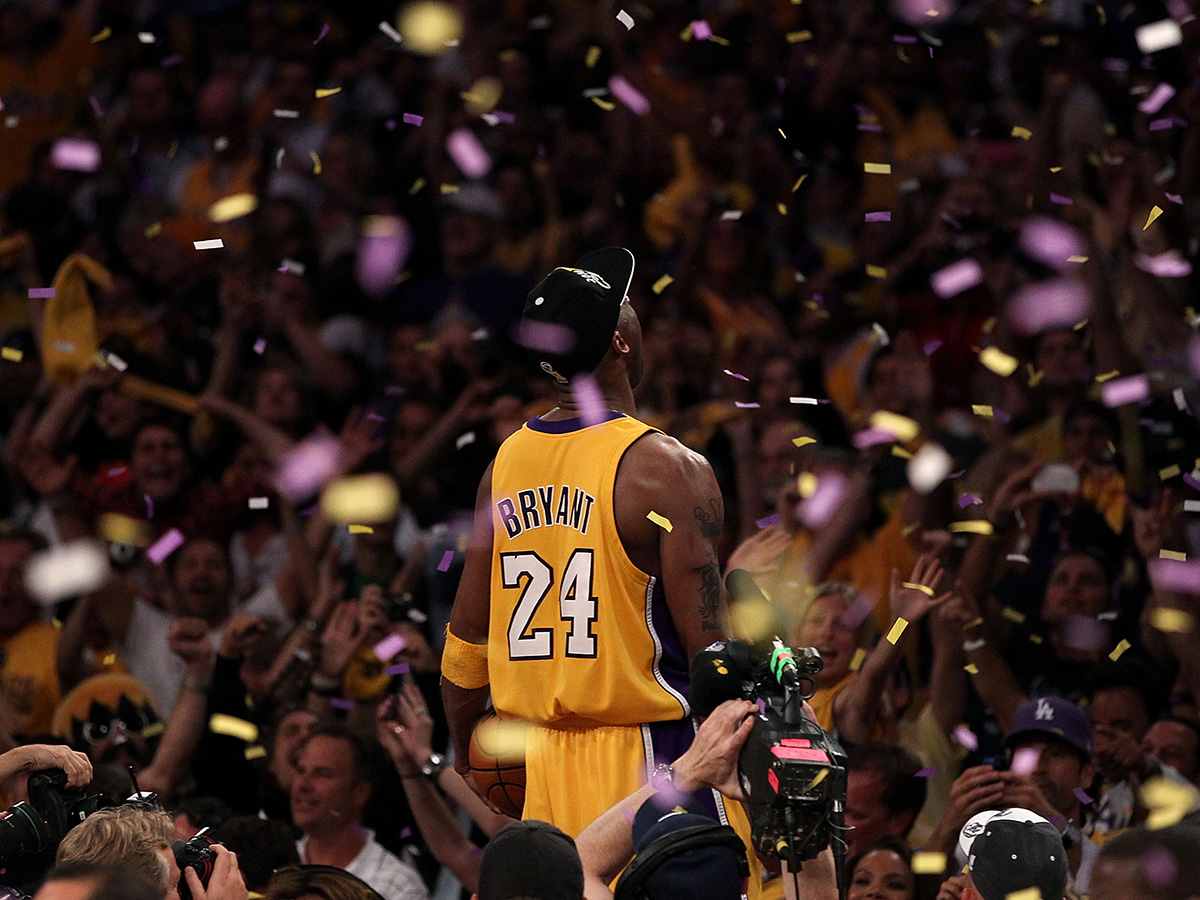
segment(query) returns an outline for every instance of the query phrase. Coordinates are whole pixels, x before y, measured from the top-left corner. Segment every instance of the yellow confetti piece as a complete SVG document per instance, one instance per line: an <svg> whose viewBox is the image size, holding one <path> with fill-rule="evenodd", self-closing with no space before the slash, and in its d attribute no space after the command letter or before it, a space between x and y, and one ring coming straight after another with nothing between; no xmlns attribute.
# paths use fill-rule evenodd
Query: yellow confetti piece
<svg viewBox="0 0 1200 900"><path fill-rule="evenodd" d="M994 530L990 522L986 520L964 520L950 523L949 530L953 533L973 533L985 535L991 535Z"/></svg>
<svg viewBox="0 0 1200 900"><path fill-rule="evenodd" d="M1200 797L1194 786L1159 777L1148 780L1141 791L1143 803L1151 812L1145 824L1153 830L1168 827L1179 822L1181 818L1192 810Z"/></svg>
<svg viewBox="0 0 1200 900"><path fill-rule="evenodd" d="M939 852L922 851L912 855L911 867L914 874L931 875L939 875L944 872L946 865L946 854Z"/></svg>
<svg viewBox="0 0 1200 900"><path fill-rule="evenodd" d="M1120 370L1112 370L1108 372L1096 375L1094 379L1096 383L1101 384L1119 376L1120 374Z"/></svg>
<svg viewBox="0 0 1200 900"><path fill-rule="evenodd" d="M1005 606L1002 610L1002 614L1004 618L1016 624L1020 624L1024 623L1026 619L1026 615L1013 607Z"/></svg>
<svg viewBox="0 0 1200 900"><path fill-rule="evenodd" d="M1030 642L1036 645L1041 645L1043 642L1043 638L1041 635L1031 634L1029 637Z"/></svg>
<svg viewBox="0 0 1200 900"><path fill-rule="evenodd" d="M876 163L866 162L864 165L864 172L867 174L873 174L890 175L892 172L891 164L885 163Z"/></svg>
<svg viewBox="0 0 1200 900"><path fill-rule="evenodd" d="M816 442L815 438L808 436L802 436L793 439L792 442L797 447L802 447Z"/></svg>
<svg viewBox="0 0 1200 900"><path fill-rule="evenodd" d="M721 46L730 46L730 41L722 37L715 35L711 35L708 40Z"/></svg>
<svg viewBox="0 0 1200 900"><path fill-rule="evenodd" d="M786 40L790 43L802 42L811 40L813 36L811 30L801 30L787 33Z"/></svg>
<svg viewBox="0 0 1200 900"><path fill-rule="evenodd" d="M850 665L850 671L855 672L860 670L867 656L867 651L862 647L856 649Z"/></svg>
<svg viewBox="0 0 1200 900"><path fill-rule="evenodd" d="M1130 642L1126 639L1122 639L1109 654L1109 660L1116 662L1125 652L1131 648Z"/></svg>
<svg viewBox="0 0 1200 900"><path fill-rule="evenodd" d="M17 349L5 346L5 347L0 348L0 357L7 361L20 362L23 358L23 352Z"/></svg>
<svg viewBox="0 0 1200 900"><path fill-rule="evenodd" d="M912 458L913 454L899 445L893 445L891 448L891 455L903 459L907 460Z"/></svg>
<svg viewBox="0 0 1200 900"><path fill-rule="evenodd" d="M258 202L256 195L246 192L242 192L225 197L211 205L208 211L210 222L221 223L231 221L252 213L257 208Z"/></svg>
<svg viewBox="0 0 1200 900"><path fill-rule="evenodd" d="M1049 171L1052 173L1058 173L1062 171L1063 166L1053 166L1055 167L1050 167Z"/></svg>
<svg viewBox="0 0 1200 900"><path fill-rule="evenodd" d="M1187 561L1187 553L1163 549L1159 551L1159 558L1180 561Z"/></svg>
<svg viewBox="0 0 1200 900"><path fill-rule="evenodd" d="M669 275L663 275L652 285L652 291L656 294L661 294L663 290L671 284L674 279Z"/></svg>
<svg viewBox="0 0 1200 900"><path fill-rule="evenodd" d="M1089 261L1089 256L1084 256L1074 255L1067 258L1067 263L1076 263L1081 264L1085 263Z"/></svg>
<svg viewBox="0 0 1200 900"><path fill-rule="evenodd" d="M111 667L116 664L117 658L115 653L110 652L104 655L101 661L102 665Z"/></svg>
<svg viewBox="0 0 1200 900"><path fill-rule="evenodd" d="M244 754L245 760L252 760L267 757L267 751L265 747L261 745L256 745L245 748Z"/></svg>
<svg viewBox="0 0 1200 900"><path fill-rule="evenodd" d="M57 630L61 630L64 628L64 624L62 620L57 618L51 620L52 627Z"/></svg>
<svg viewBox="0 0 1200 900"><path fill-rule="evenodd" d="M321 163L318 154L314 151L310 151L310 157L313 163L313 173L316 175L320 175L322 171Z"/></svg>
<svg viewBox="0 0 1200 900"><path fill-rule="evenodd" d="M922 584L907 582L903 582L901 586L904 588L917 590L929 597L933 597L934 593L933 588Z"/></svg>
<svg viewBox="0 0 1200 900"><path fill-rule="evenodd" d="M801 175L794 184L791 190L793 193L796 192L806 179L808 177L808 173Z"/></svg>
<svg viewBox="0 0 1200 900"><path fill-rule="evenodd" d="M334 88L319 88L315 90L315 99L323 99L341 92L342 88L340 87L336 87Z"/></svg>
<svg viewBox="0 0 1200 900"><path fill-rule="evenodd" d="M780 201L777 205L777 210L781 216L787 216L787 208L785 204Z"/></svg>
<svg viewBox="0 0 1200 900"><path fill-rule="evenodd" d="M1166 480L1180 475L1180 467L1176 464L1160 469L1159 474L1160 480Z"/></svg>
<svg viewBox="0 0 1200 900"><path fill-rule="evenodd" d="M459 192L460 186L456 184L448 184L444 183L440 185L440 191L442 195L447 195Z"/></svg>
<svg viewBox="0 0 1200 900"><path fill-rule="evenodd" d="M599 97L592 97L591 99L594 104L606 111L612 111L615 107L615 102L605 100Z"/></svg>
<svg viewBox="0 0 1200 900"><path fill-rule="evenodd" d="M985 620L981 617L977 617L969 622L963 627L967 629L974 628L983 625Z"/></svg>
<svg viewBox="0 0 1200 900"><path fill-rule="evenodd" d="M1159 206L1155 205L1149 214L1147 221L1142 230L1146 230L1158 217L1162 215L1163 211Z"/></svg>
<svg viewBox="0 0 1200 900"><path fill-rule="evenodd" d="M871 415L869 423L872 428L884 431L893 434L902 442L908 442L915 438L920 432L920 425L912 419L898 414L885 411L877 411Z"/></svg>
<svg viewBox="0 0 1200 900"><path fill-rule="evenodd" d="M395 480L389 475L382 473L343 477L329 484L322 493L320 502L323 514L331 521L342 524L386 522L394 516L399 505L399 492Z"/></svg>
<svg viewBox="0 0 1200 900"><path fill-rule="evenodd" d="M408 191L409 195L414 195L422 189L427 182L423 177L418 177Z"/></svg>
<svg viewBox="0 0 1200 900"><path fill-rule="evenodd" d="M661 515L654 511L650 511L647 515L647 519L665 530L669 533L673 531L673 525L667 517Z"/></svg>
<svg viewBox="0 0 1200 900"><path fill-rule="evenodd" d="M373 534L374 530L372 527L359 524L351 524L347 526L350 534Z"/></svg>
<svg viewBox="0 0 1200 900"><path fill-rule="evenodd" d="M804 472L798 477L797 482L798 492L802 498L807 498L812 496L818 487L819 481L815 474L808 472Z"/></svg>
<svg viewBox="0 0 1200 900"><path fill-rule="evenodd" d="M1019 126L1014 126L1011 132L1011 136L1025 140L1029 140L1033 133L1027 128Z"/></svg>
<svg viewBox="0 0 1200 900"><path fill-rule="evenodd" d="M137 547L148 547L152 542L153 535L147 522L111 512L102 514L97 521L97 533L106 540L114 543Z"/></svg>
<svg viewBox="0 0 1200 900"><path fill-rule="evenodd" d="M1039 44L1042 46L1058 46L1060 42L1059 35L1049 34L1051 35L1044 35L1039 38Z"/></svg>
<svg viewBox="0 0 1200 900"><path fill-rule="evenodd" d="M1192 615L1180 609L1165 607L1161 607L1153 610L1150 617L1151 625L1158 630L1169 633L1188 633L1194 628L1194 619Z"/></svg>
<svg viewBox="0 0 1200 900"><path fill-rule="evenodd" d="M602 52L600 46L593 45L588 48L585 58L585 64L588 69L594 68L600 57Z"/></svg>
<svg viewBox="0 0 1200 900"><path fill-rule="evenodd" d="M991 371L1003 377L1008 377L1019 367L1019 360L994 346L990 346L983 349L979 355L980 362Z"/></svg>
<svg viewBox="0 0 1200 900"><path fill-rule="evenodd" d="M909 623L904 617L897 617L886 638L888 642L894 645L899 641Z"/></svg>
<svg viewBox="0 0 1200 900"><path fill-rule="evenodd" d="M154 222L145 229L144 233L147 238L153 238L159 235L163 229L161 222Z"/></svg>
<svg viewBox="0 0 1200 900"><path fill-rule="evenodd" d="M216 734L226 735L240 739L248 743L256 741L258 737L258 728L252 723L227 714L217 713L211 716L209 720L209 730Z"/></svg>
<svg viewBox="0 0 1200 900"><path fill-rule="evenodd" d="M783 128L777 128L777 130L781 136L782 137L787 141L787 137L785 133L782 129Z"/></svg>
<svg viewBox="0 0 1200 900"><path fill-rule="evenodd" d="M968 674L975 675L979 673L979 670L976 664L972 663L967 663L963 668Z"/></svg>
<svg viewBox="0 0 1200 900"><path fill-rule="evenodd" d="M109 39L112 35L112 28L107 26L95 35L91 37L90 42L94 44Z"/></svg>
<svg viewBox="0 0 1200 900"><path fill-rule="evenodd" d="M866 267L866 273L870 278L885 279L887 276L887 271L886 267L868 264Z"/></svg>
<svg viewBox="0 0 1200 900"><path fill-rule="evenodd" d="M1039 888L1035 886L1006 894L1005 900L1043 900L1042 894Z"/></svg>
<svg viewBox="0 0 1200 900"><path fill-rule="evenodd" d="M972 405L973 413L978 416L989 418L993 418L994 414L993 408L989 405Z"/></svg>
<svg viewBox="0 0 1200 900"><path fill-rule="evenodd" d="M165 724L161 722L153 722L141 730L141 737L148 739L161 735L165 730Z"/></svg>

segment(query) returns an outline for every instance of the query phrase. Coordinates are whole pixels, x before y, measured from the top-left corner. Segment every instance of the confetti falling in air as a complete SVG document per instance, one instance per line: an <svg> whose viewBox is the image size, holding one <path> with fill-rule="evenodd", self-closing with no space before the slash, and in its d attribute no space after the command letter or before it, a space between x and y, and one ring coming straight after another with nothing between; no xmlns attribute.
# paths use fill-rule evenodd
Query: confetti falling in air
<svg viewBox="0 0 1200 900"><path fill-rule="evenodd" d="M452 5L438 0L422 0L408 4L401 10L397 23L397 30L403 43L417 52L428 56L437 56L445 53L459 42L463 29L462 17Z"/></svg>
<svg viewBox="0 0 1200 900"><path fill-rule="evenodd" d="M491 170L491 160L489 155L473 132L465 128L460 128L451 132L446 141L446 150L460 170L470 179L480 179Z"/></svg>
<svg viewBox="0 0 1200 900"><path fill-rule="evenodd" d="M329 484L321 495L321 512L332 522L343 524L362 522L381 523L393 518L399 505L399 490L394 479L386 473L372 473L341 478Z"/></svg>
<svg viewBox="0 0 1200 900"><path fill-rule="evenodd" d="M1023 747L1014 752L1010 769L1014 774L1025 776L1032 774L1037 767L1040 757L1040 750L1033 747Z"/></svg>
<svg viewBox="0 0 1200 900"><path fill-rule="evenodd" d="M1044 282L1029 284L1018 290L1010 299L1007 310L1010 319L1023 334L1031 335L1045 330L1072 327L1088 318L1091 302L1086 286L1081 282L1072 279L1060 278Z"/></svg>
<svg viewBox="0 0 1200 900"><path fill-rule="evenodd" d="M872 174L889 175L893 172L891 165L887 163L878 163L866 162L864 165L864 174Z"/></svg>
<svg viewBox="0 0 1200 900"><path fill-rule="evenodd" d="M1138 110L1145 114L1152 115L1156 113L1171 99L1176 95L1176 89L1170 84L1164 82L1157 85L1155 89L1144 99L1138 105Z"/></svg>
<svg viewBox="0 0 1200 900"><path fill-rule="evenodd" d="M650 104L646 97L642 94L626 79L620 75L614 75L609 79L608 86L611 93L615 97L635 114L639 116L645 116L650 110Z"/></svg>
<svg viewBox="0 0 1200 900"><path fill-rule="evenodd" d="M208 727L212 733L236 738L249 744L258 741L258 727L252 723L231 715L220 713L216 713L210 717Z"/></svg>
<svg viewBox="0 0 1200 900"><path fill-rule="evenodd" d="M92 141L73 138L63 138L54 142L51 149L51 162L56 169L86 173L96 172L101 166L102 155L99 145Z"/></svg>
<svg viewBox="0 0 1200 900"><path fill-rule="evenodd" d="M616 18L627 30L631 30L634 26L634 19L623 9L616 14Z"/></svg>
<svg viewBox="0 0 1200 900"><path fill-rule="evenodd" d="M400 634L392 633L387 636L374 645L372 649L375 656L382 662L388 662L407 647L407 640Z"/></svg>
<svg viewBox="0 0 1200 900"><path fill-rule="evenodd" d="M1128 640L1122 638L1110 653L1109 655L1109 659L1115 662L1132 646Z"/></svg>
<svg viewBox="0 0 1200 900"><path fill-rule="evenodd" d="M869 223L876 222L891 222L891 211L876 211L874 212L867 212L865 215L865 222Z"/></svg>
<svg viewBox="0 0 1200 900"><path fill-rule="evenodd" d="M650 511L646 517L652 522L669 533L673 531L673 526L670 520L666 517L661 515L654 511Z"/></svg>
<svg viewBox="0 0 1200 900"><path fill-rule="evenodd" d="M1032 132L1030 129L1020 126L1014 126L1011 131L1011 136L1023 140L1029 140L1032 136Z"/></svg>
<svg viewBox="0 0 1200 900"><path fill-rule="evenodd" d="M1147 881L1151 887L1157 890L1166 887L1174 882L1178 873L1178 864L1176 858L1165 846L1153 847L1144 854L1141 861L1141 867Z"/></svg>
<svg viewBox="0 0 1200 900"><path fill-rule="evenodd" d="M1193 265L1176 250L1172 249L1159 254L1152 256L1139 252L1134 255L1134 264L1140 269L1159 277L1170 278L1182 278L1191 274Z"/></svg>
<svg viewBox="0 0 1200 900"><path fill-rule="evenodd" d="M368 216L364 221L362 235L358 245L355 260L355 275L358 284L369 297L380 298L393 288L408 261L413 245L412 229L405 218L393 215Z"/></svg>
<svg viewBox="0 0 1200 900"><path fill-rule="evenodd" d="M59 545L37 553L30 559L25 569L25 580L29 593L38 603L48 606L67 598L91 592L101 587L108 578L109 571L108 556L103 547L95 541L85 539Z"/></svg>
<svg viewBox="0 0 1200 900"><path fill-rule="evenodd" d="M772 514L772 515L756 520L756 527L760 529L760 530L777 524L780 522L782 517L778 514Z"/></svg>
<svg viewBox="0 0 1200 900"><path fill-rule="evenodd" d="M800 519L811 529L816 529L824 526L842 502L847 489L847 478L839 473L831 472L821 477L812 491L799 505Z"/></svg>
<svg viewBox="0 0 1200 900"><path fill-rule="evenodd" d="M899 441L906 442L913 440L920 432L920 426L915 420L895 413L880 410L872 414L869 421L870 427L891 434Z"/></svg>
<svg viewBox="0 0 1200 900"><path fill-rule="evenodd" d="M960 724L954 728L952 736L957 743L970 751L974 751L978 749L978 737L964 724Z"/></svg>
<svg viewBox="0 0 1200 900"><path fill-rule="evenodd" d="M994 529L989 521L985 520L964 520L950 523L949 530L953 533L972 533L986 535L992 534Z"/></svg>
<svg viewBox="0 0 1200 900"><path fill-rule="evenodd" d="M194 241L193 243L196 250L220 249L224 247L223 240L219 238L215 239L211 239Z"/></svg>
<svg viewBox="0 0 1200 900"><path fill-rule="evenodd" d="M934 443L928 443L921 447L907 463L907 477L912 488L921 494L928 494L944 481L953 468L953 459L941 445Z"/></svg>
<svg viewBox="0 0 1200 900"><path fill-rule="evenodd" d="M0 349L0 357L7 361L14 362L21 362L23 358L23 352L15 348L5 346Z"/></svg>
<svg viewBox="0 0 1200 900"><path fill-rule="evenodd" d="M32 288L28 290L28 299L51 299L55 297L55 288L50 287L48 288Z"/></svg>
<svg viewBox="0 0 1200 900"><path fill-rule="evenodd" d="M1168 18L1136 28L1135 36L1139 50L1142 54L1150 55L1162 50L1177 46L1183 42L1183 35L1180 25L1172 19Z"/></svg>
<svg viewBox="0 0 1200 900"><path fill-rule="evenodd" d="M929 778L934 776L938 771L936 767L925 767L916 772L913 777L918 778Z"/></svg>
<svg viewBox="0 0 1200 900"><path fill-rule="evenodd" d="M744 382L749 382L750 380L748 377L738 373L736 373L728 369L724 369L723 373L736 379L740 380Z"/></svg>
<svg viewBox="0 0 1200 900"><path fill-rule="evenodd" d="M896 645L904 633L909 623L904 617L897 617L885 639L892 645Z"/></svg>
<svg viewBox="0 0 1200 900"><path fill-rule="evenodd" d="M1142 230L1144 231L1148 229L1153 222L1157 220L1158 217L1162 215L1163 211L1160 206L1154 205L1149 213L1147 221Z"/></svg>
<svg viewBox="0 0 1200 900"><path fill-rule="evenodd" d="M966 258L957 261L934 273L931 277L931 285L936 293L943 298L953 297L981 283L984 276L983 269L976 259Z"/></svg>
<svg viewBox="0 0 1200 900"><path fill-rule="evenodd" d="M452 566L455 554L453 550L446 550L443 555L442 558L437 567L438 572L447 572Z"/></svg>
<svg viewBox="0 0 1200 900"><path fill-rule="evenodd" d="M552 354L566 353L573 349L576 341L575 334L569 327L555 323L530 320L518 320L513 329L513 339L519 345L530 349Z"/></svg>
<svg viewBox="0 0 1200 900"><path fill-rule="evenodd" d="M704 20L697 20L691 24L692 35L696 40L705 41L712 37L713 32L708 22Z"/></svg>
<svg viewBox="0 0 1200 900"><path fill-rule="evenodd" d="M1167 633L1188 633L1194 629L1194 617L1184 610L1166 607L1161 607L1153 610L1150 616L1150 624L1158 630Z"/></svg>
<svg viewBox="0 0 1200 900"><path fill-rule="evenodd" d="M817 442L815 438L805 435L793 439L792 442L796 447L802 447L809 444L813 444Z"/></svg>
<svg viewBox="0 0 1200 900"><path fill-rule="evenodd" d="M171 528L146 550L146 557L156 565L161 565L165 559L177 550L184 543L186 539L182 532L176 528Z"/></svg>
<svg viewBox="0 0 1200 900"><path fill-rule="evenodd" d="M983 349L979 355L979 361L989 370L1002 377L1009 377L1019 366L1019 360L994 346L990 346Z"/></svg>
<svg viewBox="0 0 1200 900"><path fill-rule="evenodd" d="M1043 900L1042 894L1039 888L1035 886L1009 893L1005 895L1005 900Z"/></svg>
<svg viewBox="0 0 1200 900"><path fill-rule="evenodd" d="M106 26L99 32L90 38L90 42L94 44L107 40L112 36L112 31L111 27Z"/></svg>
<svg viewBox="0 0 1200 900"><path fill-rule="evenodd" d="M294 502L305 501L335 478L339 473L343 449L341 443L334 437L323 435L315 435L302 441L291 449L280 462L275 475L275 485L283 496Z"/></svg>
<svg viewBox="0 0 1200 900"><path fill-rule="evenodd" d="M402 116L402 120L405 124L409 124L419 126L423 124L423 116L410 113L404 113Z"/></svg>
<svg viewBox="0 0 1200 900"><path fill-rule="evenodd" d="M926 585L910 582L902 582L901 587L919 591L927 596L932 597L934 593L933 589Z"/></svg>
<svg viewBox="0 0 1200 900"><path fill-rule="evenodd" d="M1022 226L1018 238L1021 249L1028 255L1051 268L1060 269L1073 258L1082 258L1087 248L1085 240L1077 230L1057 220L1042 216L1037 216L1027 220Z"/></svg>
<svg viewBox="0 0 1200 900"><path fill-rule="evenodd" d="M941 875L946 869L946 854L940 852L922 851L913 854L911 866L913 874L934 875Z"/></svg>
<svg viewBox="0 0 1200 900"><path fill-rule="evenodd" d="M1148 377L1144 374L1111 380L1104 383L1101 389L1102 400L1106 406L1117 407L1142 401L1150 396L1151 390Z"/></svg>
<svg viewBox="0 0 1200 900"><path fill-rule="evenodd" d="M335 87L333 88L319 88L315 90L315 99L323 99L341 92L342 88L340 87Z"/></svg>
<svg viewBox="0 0 1200 900"><path fill-rule="evenodd" d="M231 221L252 213L258 207L258 201L255 195L247 192L243 192L225 197L213 204L208 211L209 220L215 223L221 223Z"/></svg>
<svg viewBox="0 0 1200 900"><path fill-rule="evenodd" d="M958 501L961 510L971 505L978 505L983 503L982 499L975 495L969 493L965 493L959 496Z"/></svg>
<svg viewBox="0 0 1200 900"><path fill-rule="evenodd" d="M348 533L352 535L359 534L374 534L374 529L373 527L360 524L351 524L347 526L348 528Z"/></svg>
<svg viewBox="0 0 1200 900"><path fill-rule="evenodd" d="M572 380L571 385L572 394L580 409L580 417L585 427L596 425L605 421L608 413L608 408L604 401L602 392L598 383L593 376L587 373L581 373Z"/></svg>

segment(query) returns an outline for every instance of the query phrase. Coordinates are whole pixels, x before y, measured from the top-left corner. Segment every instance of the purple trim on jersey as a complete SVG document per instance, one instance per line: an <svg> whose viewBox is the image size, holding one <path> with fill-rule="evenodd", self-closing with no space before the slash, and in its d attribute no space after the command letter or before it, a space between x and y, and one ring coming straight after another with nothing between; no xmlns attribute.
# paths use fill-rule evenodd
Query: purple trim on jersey
<svg viewBox="0 0 1200 900"><path fill-rule="evenodd" d="M565 434L581 430L592 425L603 423L624 417L625 414L614 410L608 410L600 420L586 423L582 417L558 420L545 420L540 417L534 417L526 422L526 426L535 431L548 434Z"/></svg>
<svg viewBox="0 0 1200 900"><path fill-rule="evenodd" d="M655 767L661 764L671 764L681 756L690 747L695 735L695 726L690 716L683 719L648 723ZM689 796L702 808L704 813L719 821L724 821L717 808L713 790L703 789Z"/></svg>
<svg viewBox="0 0 1200 900"><path fill-rule="evenodd" d="M667 684L685 698L689 696L690 684L690 664L667 605L661 578L654 581L651 605L651 616L654 629L661 643L662 650L658 668L660 673Z"/></svg>

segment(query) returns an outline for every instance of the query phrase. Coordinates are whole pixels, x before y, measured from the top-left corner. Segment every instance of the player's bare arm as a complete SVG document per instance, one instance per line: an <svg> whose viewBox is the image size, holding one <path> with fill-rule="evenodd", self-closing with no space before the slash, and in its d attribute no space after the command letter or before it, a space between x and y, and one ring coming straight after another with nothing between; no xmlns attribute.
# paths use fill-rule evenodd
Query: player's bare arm
<svg viewBox="0 0 1200 900"><path fill-rule="evenodd" d="M617 473L615 504L617 524L629 558L644 571L661 579L670 613L689 658L704 647L726 636L727 608L716 547L723 528L724 508L719 487L708 461L667 435L651 432L630 447Z"/></svg>
<svg viewBox="0 0 1200 900"><path fill-rule="evenodd" d="M471 644L486 645L488 639L493 531L491 511L491 491L492 469L490 464L481 481L477 494L474 528L465 556L464 568L451 613L449 629L454 636ZM455 752L456 768L465 772L468 766L468 748L472 729L486 708L489 696L489 686L471 689L463 688L444 677L441 682L442 695Z"/></svg>

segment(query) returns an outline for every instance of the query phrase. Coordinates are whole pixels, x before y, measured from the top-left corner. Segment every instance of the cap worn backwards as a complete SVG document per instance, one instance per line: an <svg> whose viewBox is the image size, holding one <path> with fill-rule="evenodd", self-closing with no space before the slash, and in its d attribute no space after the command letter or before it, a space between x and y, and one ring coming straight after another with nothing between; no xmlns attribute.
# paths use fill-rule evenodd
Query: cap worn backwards
<svg viewBox="0 0 1200 900"><path fill-rule="evenodd" d="M519 897L541 900L582 900L584 888L583 868L574 841L566 834L551 824L534 820L527 820L506 826L496 833L488 843L481 857L478 890L479 900L512 900Z"/></svg>
<svg viewBox="0 0 1200 900"><path fill-rule="evenodd" d="M622 303L627 295L634 268L634 257L627 248L609 247L587 254L573 267L559 267L550 272L528 295L523 312L518 342L523 344L536 364L560 383L566 383L577 374L594 370L605 356L615 333Z"/></svg>
<svg viewBox="0 0 1200 900"><path fill-rule="evenodd" d="M966 857L969 872L976 890L984 900L1001 900L1010 895L1033 888L1037 888L1043 900L1061 900L1065 895L1068 879L1068 866L1065 848L1057 828L1041 816L1021 807L1003 810L989 810L973 816L960 831L959 847Z"/></svg>

